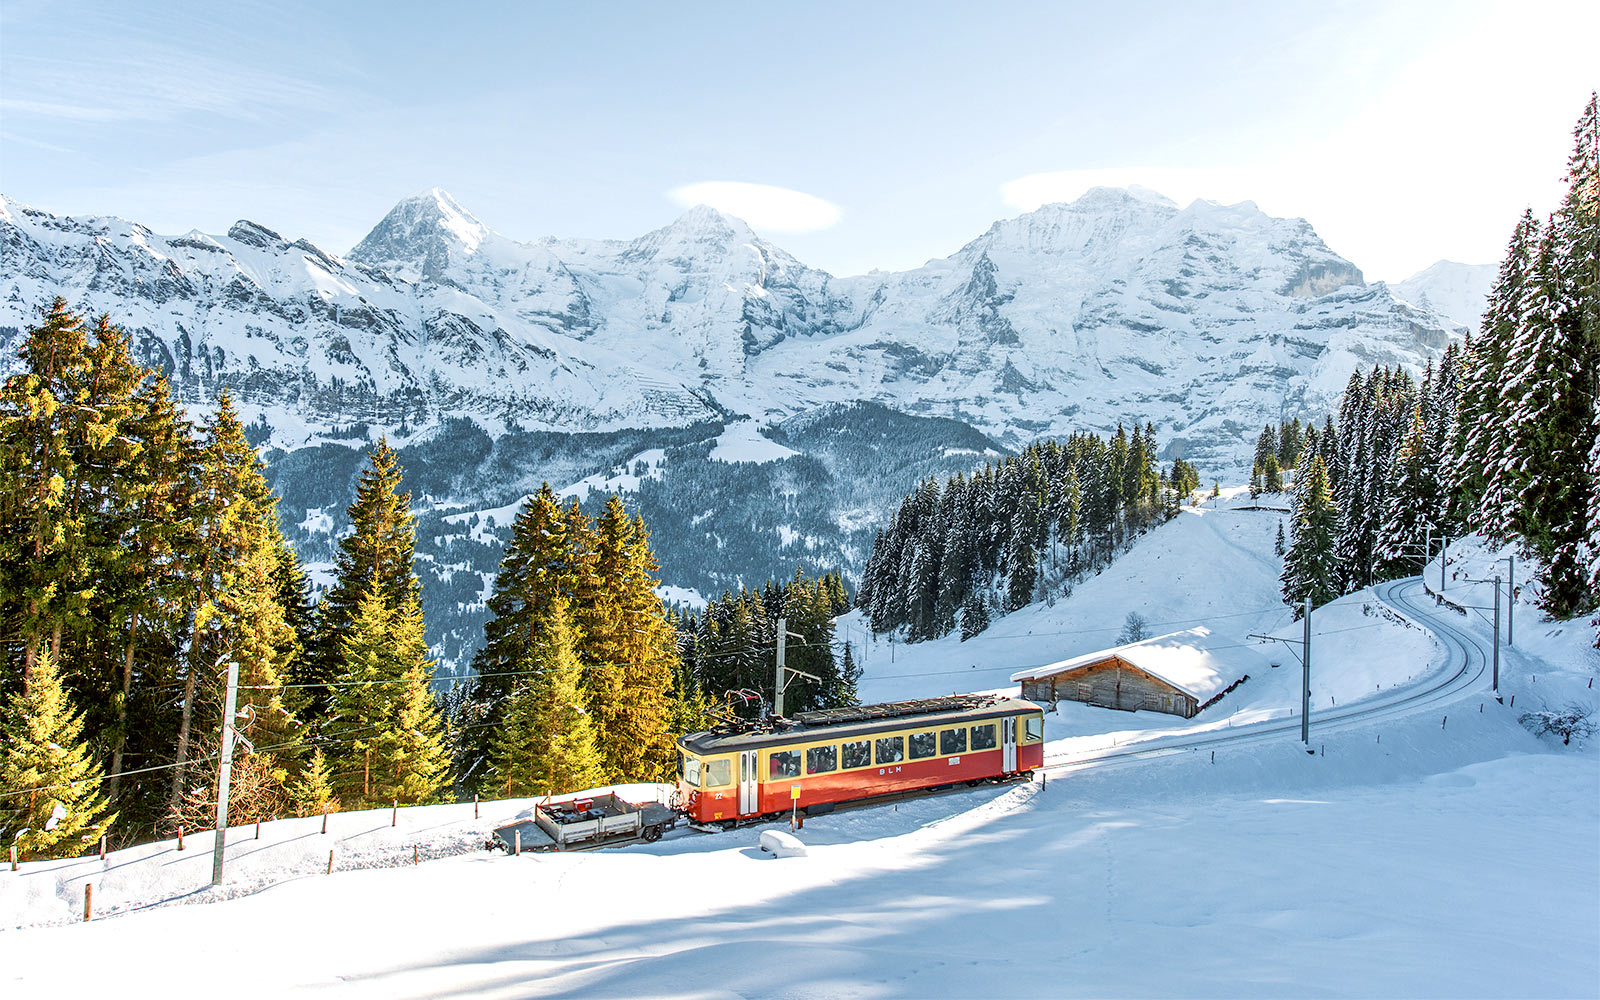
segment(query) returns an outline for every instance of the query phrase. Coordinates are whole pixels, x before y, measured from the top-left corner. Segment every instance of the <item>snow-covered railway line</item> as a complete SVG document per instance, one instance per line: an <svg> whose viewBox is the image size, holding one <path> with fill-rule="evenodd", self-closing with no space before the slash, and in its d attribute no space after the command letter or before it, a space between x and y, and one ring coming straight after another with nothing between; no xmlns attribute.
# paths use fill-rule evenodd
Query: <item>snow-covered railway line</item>
<svg viewBox="0 0 1600 1000"><path fill-rule="evenodd" d="M1437 619L1412 600L1412 595L1423 589L1421 576L1379 585L1374 591L1381 602L1438 636L1447 653L1441 669L1427 673L1414 685L1382 697L1312 715L1312 733L1343 730L1379 720L1408 715L1428 707L1453 701L1482 684L1490 655L1483 643L1469 632ZM1204 734L1183 736L1115 750L1093 750L1046 756L1042 772L1046 775L1225 746L1263 742L1287 734L1299 734L1299 716L1290 716ZM1313 659L1313 684L1318 663Z"/></svg>

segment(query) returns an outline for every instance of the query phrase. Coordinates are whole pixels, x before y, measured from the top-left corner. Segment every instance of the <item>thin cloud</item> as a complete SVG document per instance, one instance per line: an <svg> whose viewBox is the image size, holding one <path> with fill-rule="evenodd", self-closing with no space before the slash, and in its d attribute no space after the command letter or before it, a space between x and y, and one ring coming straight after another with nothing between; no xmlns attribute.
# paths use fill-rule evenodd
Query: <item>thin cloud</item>
<svg viewBox="0 0 1600 1000"><path fill-rule="evenodd" d="M757 230L778 233L809 233L833 227L841 217L840 209L831 202L807 193L771 185L726 181L710 181L685 185L669 192L669 197L683 208L703 204L741 219Z"/></svg>

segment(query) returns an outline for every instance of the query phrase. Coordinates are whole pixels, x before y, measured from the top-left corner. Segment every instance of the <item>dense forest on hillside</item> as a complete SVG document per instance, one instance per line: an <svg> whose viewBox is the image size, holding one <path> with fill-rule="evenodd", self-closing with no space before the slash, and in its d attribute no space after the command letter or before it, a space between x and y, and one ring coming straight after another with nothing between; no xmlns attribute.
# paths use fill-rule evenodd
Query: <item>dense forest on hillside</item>
<svg viewBox="0 0 1600 1000"><path fill-rule="evenodd" d="M1561 205L1542 225L1529 211L1516 223L1479 331L1424 372L1420 384L1404 371L1379 369L1352 375L1336 419L1309 437L1304 473L1296 485L1291 536L1283 579L1286 600L1319 603L1373 581L1416 572L1427 558L1427 540L1474 531L1518 543L1539 562L1538 603L1555 618L1571 617L1600 604L1600 120L1593 94L1578 123L1567 170L1568 192Z"/></svg>
<svg viewBox="0 0 1600 1000"><path fill-rule="evenodd" d="M1155 429L1148 424L1129 435L1120 427L1109 439L1086 433L1029 445L1020 455L989 463L969 476L959 473L943 483L928 477L904 500L875 540L856 599L874 632L905 628L909 642L940 637L960 625L963 639L982 631L992 618L1043 598L1102 566L1143 529L1175 514L1180 501L1199 486L1198 471L1180 458L1165 473L1157 467Z"/></svg>
<svg viewBox="0 0 1600 1000"><path fill-rule="evenodd" d="M507 795L667 777L671 770L673 733L703 717L705 700L693 689L679 693L677 636L659 597L647 530L613 495L592 517L575 502L562 507L547 488L527 500L499 562L490 626L477 677L438 705L416 565L416 524L401 457L382 437L364 451L346 533L331 552L335 579L319 602L281 527L279 500L226 392L198 428L174 402L159 374L134 362L127 335L104 317L90 323L57 298L22 341L22 372L6 380L0 398L0 841L28 858L79 854L106 834L119 844L214 822L226 676L237 671L241 751L233 760L232 822L388 804L436 802L473 788ZM424 455L415 479L426 485L433 474Z"/></svg>

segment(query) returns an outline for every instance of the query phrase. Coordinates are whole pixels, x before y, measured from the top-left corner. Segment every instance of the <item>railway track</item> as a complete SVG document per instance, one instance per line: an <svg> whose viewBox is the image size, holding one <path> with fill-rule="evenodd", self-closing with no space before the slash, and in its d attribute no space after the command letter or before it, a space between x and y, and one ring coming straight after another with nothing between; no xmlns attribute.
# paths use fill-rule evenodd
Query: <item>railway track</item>
<svg viewBox="0 0 1600 1000"><path fill-rule="evenodd" d="M1399 717L1450 702L1483 685L1490 652L1485 643L1435 610L1419 576L1379 585L1373 589L1380 602L1436 635L1445 649L1444 663L1406 687L1348 706L1311 713L1311 734L1334 732L1388 718ZM1221 730L1153 740L1124 748L1092 750L1046 756L1041 772L1046 775L1194 751L1262 742L1285 736L1297 737L1301 723L1297 715ZM1317 662L1314 657L1312 685L1316 683Z"/></svg>

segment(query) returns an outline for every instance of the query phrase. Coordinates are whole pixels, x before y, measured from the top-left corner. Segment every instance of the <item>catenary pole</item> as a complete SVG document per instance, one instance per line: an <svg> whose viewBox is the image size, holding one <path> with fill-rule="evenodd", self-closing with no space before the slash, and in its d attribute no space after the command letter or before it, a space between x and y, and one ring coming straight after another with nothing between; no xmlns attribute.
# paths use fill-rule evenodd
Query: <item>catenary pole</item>
<svg viewBox="0 0 1600 1000"><path fill-rule="evenodd" d="M1509 555L1508 560L1507 603L1507 646L1514 645L1514 613L1515 591L1514 581L1515 555Z"/></svg>
<svg viewBox="0 0 1600 1000"><path fill-rule="evenodd" d="M215 835L214 840L212 884L219 887L223 879L225 839L228 826L228 806L233 748L235 739L234 718L236 705L239 667L235 660L227 664L228 669L224 713L222 719L222 749L220 761Z"/></svg>
<svg viewBox="0 0 1600 1000"><path fill-rule="evenodd" d="M1501 578L1497 575L1494 580L1495 588L1493 663L1493 688L1497 698L1499 694L1499 687L1498 682L1499 674L1500 616L1500 602Z"/></svg>
<svg viewBox="0 0 1600 1000"><path fill-rule="evenodd" d="M1309 753L1309 713L1310 691L1311 649L1312 628L1311 624L1312 602L1308 596L1305 601L1303 640L1303 673L1301 719L1301 739Z"/></svg>
<svg viewBox="0 0 1600 1000"><path fill-rule="evenodd" d="M786 643L787 634L785 617L778 617L777 622L776 676L775 698L774 703L775 708L774 713L779 718L783 717L784 703L784 682Z"/></svg>

